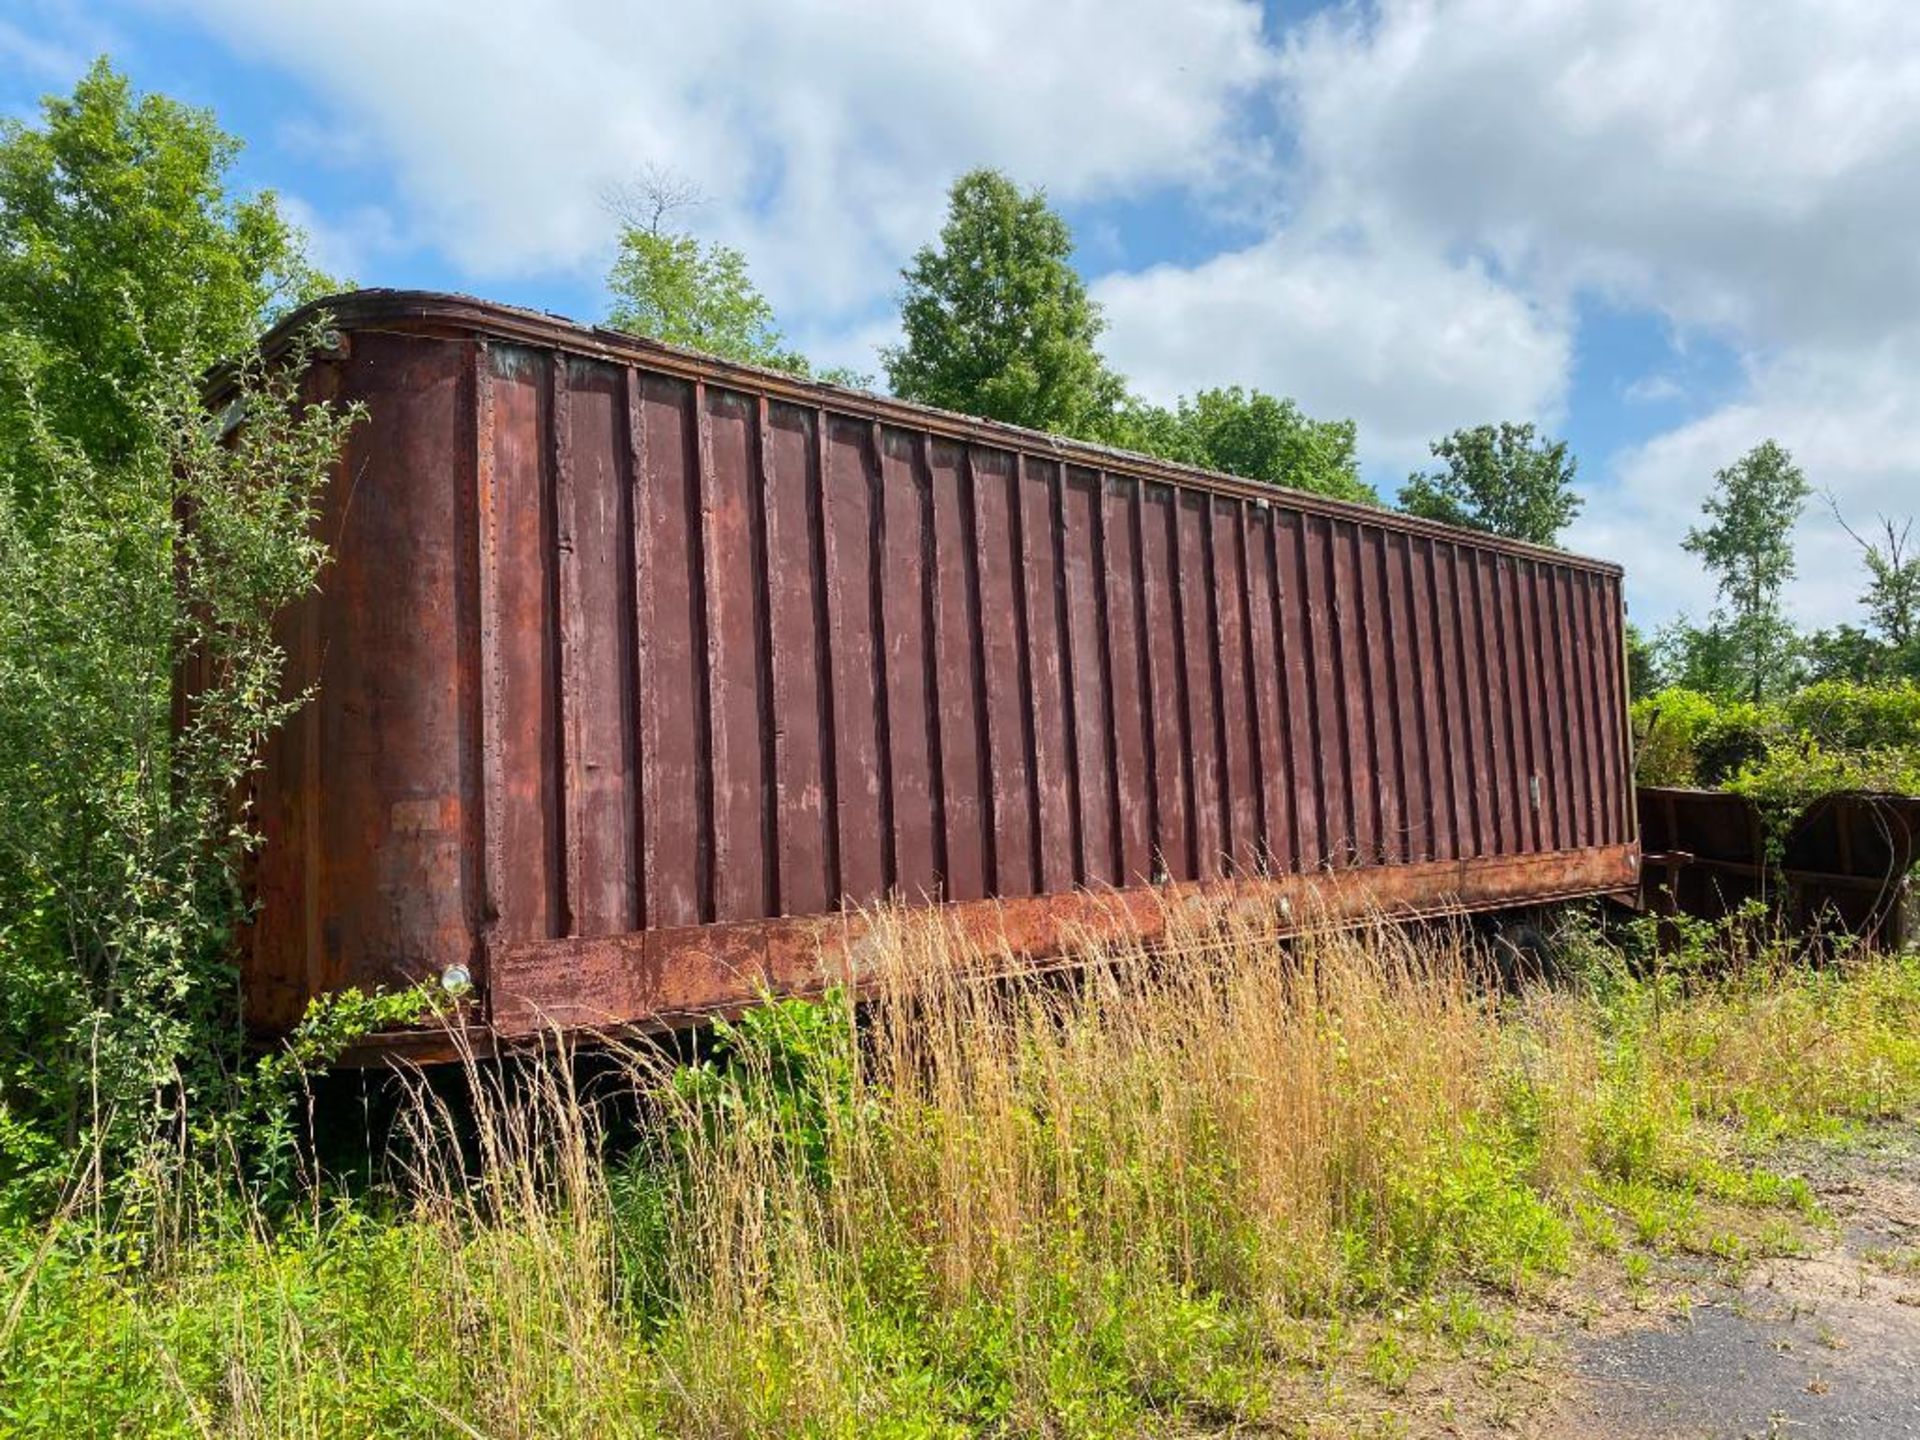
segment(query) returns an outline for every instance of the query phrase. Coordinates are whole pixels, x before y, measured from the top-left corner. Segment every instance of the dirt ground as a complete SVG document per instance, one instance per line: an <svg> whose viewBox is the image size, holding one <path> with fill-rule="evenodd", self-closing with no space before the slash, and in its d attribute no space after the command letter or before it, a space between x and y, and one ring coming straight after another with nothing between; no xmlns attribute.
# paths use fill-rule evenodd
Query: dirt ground
<svg viewBox="0 0 1920 1440"><path fill-rule="evenodd" d="M1550 1440L1603 1436L1634 1440L1703 1440L1707 1437L1920 1437L1920 1135L1902 1126L1842 1152L1808 1151L1779 1158L1774 1168L1805 1175L1835 1228L1810 1234L1806 1254L1756 1261L1746 1270L1708 1263L1674 1264L1659 1279L1660 1301L1624 1316L1609 1306L1586 1329L1563 1336L1557 1398L1513 1430Z"/></svg>

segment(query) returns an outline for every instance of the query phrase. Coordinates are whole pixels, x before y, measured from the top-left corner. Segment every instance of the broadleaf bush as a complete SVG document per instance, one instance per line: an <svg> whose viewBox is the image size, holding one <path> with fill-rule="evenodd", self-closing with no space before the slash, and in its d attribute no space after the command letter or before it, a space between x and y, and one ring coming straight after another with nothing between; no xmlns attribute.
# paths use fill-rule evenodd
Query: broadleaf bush
<svg viewBox="0 0 1920 1440"><path fill-rule="evenodd" d="M45 426L30 380L15 375L10 408L27 419L35 482L30 498L18 483L22 465L0 465L0 855L0 1137L0 1186L47 1176L52 1158L85 1150L126 1163L164 1115L214 1123L242 1061L231 935L244 914L239 868L255 841L244 791L264 740L306 697L285 691L275 615L315 586L326 554L314 528L316 501L357 412L301 403L295 388L311 336L280 365L250 359L232 377L238 425L226 432L202 402L198 376L173 375L143 401L144 443L118 462L95 460ZM193 673L192 694L176 694L181 669Z"/></svg>
<svg viewBox="0 0 1920 1440"><path fill-rule="evenodd" d="M1643 784L1721 788L1752 795L1773 809L1798 811L1818 796L1843 790L1920 791L1920 684L1905 680L1880 683L1825 680L1780 701L1763 704L1721 701L1695 691L1668 689L1634 702L1632 709L1637 781Z"/></svg>

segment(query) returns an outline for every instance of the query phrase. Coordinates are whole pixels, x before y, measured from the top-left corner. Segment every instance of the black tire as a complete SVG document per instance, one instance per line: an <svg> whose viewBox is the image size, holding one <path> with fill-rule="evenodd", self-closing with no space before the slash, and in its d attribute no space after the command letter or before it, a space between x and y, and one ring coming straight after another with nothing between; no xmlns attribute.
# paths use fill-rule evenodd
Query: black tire
<svg viewBox="0 0 1920 1440"><path fill-rule="evenodd" d="M1508 989L1517 989L1521 984L1541 981L1556 967L1557 949L1550 932L1537 916L1529 914L1496 917L1492 932L1492 947L1503 983Z"/></svg>

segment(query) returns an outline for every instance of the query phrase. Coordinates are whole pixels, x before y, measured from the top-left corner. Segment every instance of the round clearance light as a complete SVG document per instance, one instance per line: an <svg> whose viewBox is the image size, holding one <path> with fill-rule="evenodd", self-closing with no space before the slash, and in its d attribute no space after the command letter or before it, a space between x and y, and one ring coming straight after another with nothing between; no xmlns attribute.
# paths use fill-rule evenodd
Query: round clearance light
<svg viewBox="0 0 1920 1440"><path fill-rule="evenodd" d="M472 976L467 966L455 963L445 968L440 978L443 989L449 994L458 995L472 989Z"/></svg>

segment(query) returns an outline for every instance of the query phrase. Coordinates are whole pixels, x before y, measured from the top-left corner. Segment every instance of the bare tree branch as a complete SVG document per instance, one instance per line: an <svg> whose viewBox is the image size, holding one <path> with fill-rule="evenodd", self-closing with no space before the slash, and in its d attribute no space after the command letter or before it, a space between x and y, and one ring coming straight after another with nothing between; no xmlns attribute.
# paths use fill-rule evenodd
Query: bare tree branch
<svg viewBox="0 0 1920 1440"><path fill-rule="evenodd" d="M602 205L623 224L657 236L668 218L681 211L698 207L706 203L707 197L696 182L671 168L649 162L631 179L608 185L601 194Z"/></svg>
<svg viewBox="0 0 1920 1440"><path fill-rule="evenodd" d="M1822 493L1836 521L1861 550L1871 581L1861 601L1886 639L1896 647L1905 647L1920 628L1920 557L1912 543L1913 518L1898 520L1885 514L1876 514L1879 537L1870 540L1854 529L1843 516L1835 496L1829 491Z"/></svg>

